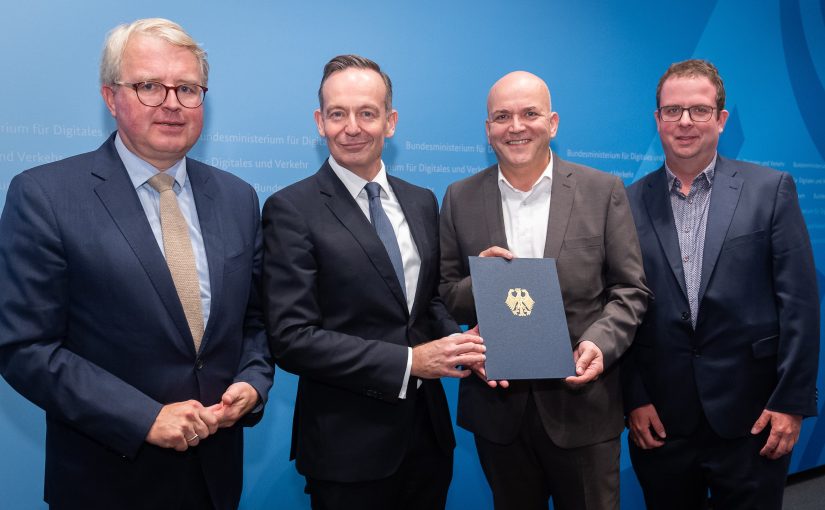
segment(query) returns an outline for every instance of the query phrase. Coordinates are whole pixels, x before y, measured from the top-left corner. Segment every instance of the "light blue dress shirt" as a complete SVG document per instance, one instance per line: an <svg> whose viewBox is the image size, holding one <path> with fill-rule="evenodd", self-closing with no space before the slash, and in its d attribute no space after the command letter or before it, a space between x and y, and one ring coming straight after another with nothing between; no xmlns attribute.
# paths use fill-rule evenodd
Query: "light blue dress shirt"
<svg viewBox="0 0 825 510"><path fill-rule="evenodd" d="M173 189L177 196L180 210L187 223L196 264L204 322L204 328L208 322L211 299L211 291L207 259L192 188L191 181L187 178L186 159L183 158L165 172L175 178ZM115 138L115 146L138 196L161 252L164 252L161 224L159 214L159 193L150 186L147 181L160 171L127 149L118 133Z"/></svg>

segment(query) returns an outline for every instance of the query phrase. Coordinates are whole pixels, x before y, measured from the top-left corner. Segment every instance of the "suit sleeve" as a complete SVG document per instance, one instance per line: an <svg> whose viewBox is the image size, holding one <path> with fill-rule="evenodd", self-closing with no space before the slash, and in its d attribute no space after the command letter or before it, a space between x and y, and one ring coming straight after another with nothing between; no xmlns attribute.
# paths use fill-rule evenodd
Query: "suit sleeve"
<svg viewBox="0 0 825 510"><path fill-rule="evenodd" d="M779 317L779 344L777 358L777 384L766 407L773 411L810 416L817 414L816 383L819 354L819 302L816 273L810 241L798 201L796 189L792 178L789 174L783 173L778 186L774 209L771 236L774 287Z"/></svg>
<svg viewBox="0 0 825 510"><path fill-rule="evenodd" d="M162 405L109 372L73 352L66 345L69 309L69 264L63 246L58 222L46 193L32 177L24 173L14 178L10 185L0 223L0 279L3 283L3 290L0 294L0 373L14 389L44 410L49 417L68 423L123 455L134 457L142 444Z"/></svg>
<svg viewBox="0 0 825 510"><path fill-rule="evenodd" d="M471 278L466 269L468 255L462 253L456 230L453 209L453 203L454 199L453 186L449 186L444 196L440 218L440 248L441 256L440 267L441 271L439 291L447 308L458 323L474 326L476 321L474 300L472 294L472 285Z"/></svg>
<svg viewBox="0 0 825 510"><path fill-rule="evenodd" d="M646 285L639 241L624 186L619 178L615 178L607 206L604 236L604 306L600 315L582 334L580 340L590 340L598 346L604 355L605 368L611 366L629 347L646 310L648 297L650 293Z"/></svg>
<svg viewBox="0 0 825 510"><path fill-rule="evenodd" d="M392 402L397 401L402 386L407 363L408 347L379 340L367 339L324 328L324 319L319 288L321 261L317 260L309 227L302 214L288 199L277 194L267 199L263 214L264 246L264 290L266 298L266 321L271 351L278 365L287 371L363 395ZM335 261L322 261L331 265Z"/></svg>
<svg viewBox="0 0 825 510"><path fill-rule="evenodd" d="M651 403L651 399L643 381L639 369L637 368L636 351L638 347L631 345L626 352L620 359L620 376L622 388L622 400L625 415L629 415L631 411L637 408Z"/></svg>
<svg viewBox="0 0 825 510"><path fill-rule="evenodd" d="M262 409L266 402L273 380L274 367L267 340L262 307L262 279L263 245L259 203L256 192L250 186L252 216L251 220L254 225L254 251L250 290L244 325L244 331L242 355L237 374L233 382L247 382L256 390L260 398L260 406L244 417L241 423L246 426L255 425L262 417Z"/></svg>

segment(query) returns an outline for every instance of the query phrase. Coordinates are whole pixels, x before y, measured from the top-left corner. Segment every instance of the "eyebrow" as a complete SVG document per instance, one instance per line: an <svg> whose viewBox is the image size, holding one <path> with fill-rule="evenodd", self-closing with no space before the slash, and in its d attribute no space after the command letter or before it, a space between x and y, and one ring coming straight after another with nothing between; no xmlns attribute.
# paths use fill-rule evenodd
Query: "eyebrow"
<svg viewBox="0 0 825 510"><path fill-rule="evenodd" d="M501 108L499 109L493 110L490 114L492 115L500 113L512 113L513 110L512 110L508 108ZM540 109L538 108L540 107L531 105L526 107L525 107L518 111L526 112L524 111L535 111Z"/></svg>
<svg viewBox="0 0 825 510"><path fill-rule="evenodd" d="M378 105L363 104L350 108L330 103L326 105L324 111L326 112L337 109L346 110L356 110L354 111L369 110L380 111L381 107Z"/></svg>
<svg viewBox="0 0 825 510"><path fill-rule="evenodd" d="M197 77L188 77L181 79L175 80L176 85L185 84L201 84L201 79ZM146 75L142 75L142 77L134 81L134 83L147 82L165 83L165 81L158 77L147 77Z"/></svg>

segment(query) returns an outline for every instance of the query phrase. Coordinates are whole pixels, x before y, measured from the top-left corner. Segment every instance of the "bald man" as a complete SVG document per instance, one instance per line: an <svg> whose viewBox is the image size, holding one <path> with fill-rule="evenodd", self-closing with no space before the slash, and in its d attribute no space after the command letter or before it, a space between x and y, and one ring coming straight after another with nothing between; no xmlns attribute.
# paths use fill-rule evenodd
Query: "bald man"
<svg viewBox="0 0 825 510"><path fill-rule="evenodd" d="M483 363L472 367L478 376L461 380L458 409L458 425L474 433L480 461L493 492L496 509L546 509L551 496L557 510L619 509L619 438L623 428L623 414L616 361L629 346L647 305L648 295L637 236L623 184L617 177L562 160L548 148L559 127L559 115L552 110L549 88L538 76L518 70L503 77L491 88L488 98L487 136L499 163L450 186L444 197L440 222L441 248L441 295L458 323L477 324L467 256L555 258L571 337L571 353L576 365L576 375L563 380L487 381Z"/></svg>

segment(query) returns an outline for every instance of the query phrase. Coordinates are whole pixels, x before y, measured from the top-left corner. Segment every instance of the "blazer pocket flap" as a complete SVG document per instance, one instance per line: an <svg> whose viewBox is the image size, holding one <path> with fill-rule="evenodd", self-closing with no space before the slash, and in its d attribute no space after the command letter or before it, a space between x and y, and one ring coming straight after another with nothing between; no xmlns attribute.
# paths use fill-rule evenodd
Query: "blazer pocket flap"
<svg viewBox="0 0 825 510"><path fill-rule="evenodd" d="M595 246L600 246L602 243L602 235L597 235L595 236L566 239L563 242L563 249L574 249L590 247Z"/></svg>
<svg viewBox="0 0 825 510"><path fill-rule="evenodd" d="M757 231L727 239L724 243L723 250L727 250L735 247L741 245L763 240L767 237L767 232L763 230L759 230Z"/></svg>
<svg viewBox="0 0 825 510"><path fill-rule="evenodd" d="M777 354L778 349L779 335L774 335L757 340L752 345L753 358L763 358L773 356Z"/></svg>

